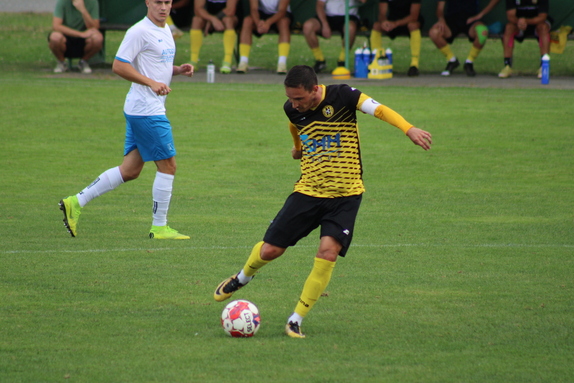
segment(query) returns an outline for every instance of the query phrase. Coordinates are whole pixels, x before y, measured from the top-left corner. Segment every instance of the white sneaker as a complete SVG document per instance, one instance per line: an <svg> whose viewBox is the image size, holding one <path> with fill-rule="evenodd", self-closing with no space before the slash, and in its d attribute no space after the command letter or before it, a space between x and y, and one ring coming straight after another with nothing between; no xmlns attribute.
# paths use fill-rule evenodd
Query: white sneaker
<svg viewBox="0 0 574 383"><path fill-rule="evenodd" d="M286 63L278 63L277 68L277 74L278 74L282 75L287 73L287 67Z"/></svg>
<svg viewBox="0 0 574 383"><path fill-rule="evenodd" d="M81 73L86 74L91 74L92 72L92 70L89 65L87 61L83 60L80 60L78 64L79 69Z"/></svg>
<svg viewBox="0 0 574 383"><path fill-rule="evenodd" d="M62 61L61 63L59 60L56 66L53 71L55 73L63 73L68 71L68 65L66 61Z"/></svg>
<svg viewBox="0 0 574 383"><path fill-rule="evenodd" d="M246 62L240 62L236 70L237 73L241 73L242 74L247 72L248 70L248 63Z"/></svg>

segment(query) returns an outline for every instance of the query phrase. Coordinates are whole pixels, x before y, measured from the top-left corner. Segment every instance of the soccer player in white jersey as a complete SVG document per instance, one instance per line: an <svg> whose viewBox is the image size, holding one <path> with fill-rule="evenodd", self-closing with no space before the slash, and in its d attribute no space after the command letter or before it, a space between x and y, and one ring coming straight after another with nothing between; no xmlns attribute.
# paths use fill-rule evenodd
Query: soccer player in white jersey
<svg viewBox="0 0 574 383"><path fill-rule="evenodd" d="M149 236L156 239L189 239L189 236L181 234L167 225L167 214L171 198L173 181L176 169L175 150L170 124L165 114L165 102L167 95L171 92L170 83L173 75L193 76L194 68L191 64L173 65L175 54L175 44L169 27L166 23L173 0L146 0L148 11L146 17L128 30L120 46L113 64L113 72L132 83L124 104L124 113L126 120L126 135L123 161L121 165L107 170L81 192L60 201L60 208L64 214L64 223L72 237L77 236L77 224L82 209L87 203L126 182L138 178L146 161L155 161L157 171L152 190L153 204L153 221Z"/></svg>

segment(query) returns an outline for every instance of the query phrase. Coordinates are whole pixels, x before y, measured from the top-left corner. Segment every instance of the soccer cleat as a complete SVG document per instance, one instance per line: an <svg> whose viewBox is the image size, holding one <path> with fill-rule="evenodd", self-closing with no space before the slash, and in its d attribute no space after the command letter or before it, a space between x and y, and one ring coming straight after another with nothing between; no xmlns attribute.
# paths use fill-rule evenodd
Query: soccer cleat
<svg viewBox="0 0 574 383"><path fill-rule="evenodd" d="M508 65L506 65L498 75L499 78L507 78L511 76L513 72L511 67Z"/></svg>
<svg viewBox="0 0 574 383"><path fill-rule="evenodd" d="M458 59L455 59L455 61L449 61L444 71L442 72L441 73L442 76L450 76L454 70L455 69L460 65Z"/></svg>
<svg viewBox="0 0 574 383"><path fill-rule="evenodd" d="M278 63L277 68L277 74L281 75L285 75L287 72L287 67L285 63Z"/></svg>
<svg viewBox="0 0 574 383"><path fill-rule="evenodd" d="M59 202L60 210L62 210L64 215L63 221L65 226L72 237L76 237L77 233L77 225L82 208L79 204L77 196L74 195L63 199Z"/></svg>
<svg viewBox="0 0 574 383"><path fill-rule="evenodd" d="M55 73L63 73L68 71L68 65L66 61L58 61L57 65L56 66L53 71Z"/></svg>
<svg viewBox="0 0 574 383"><path fill-rule="evenodd" d="M245 285L240 283L237 277L238 274L230 277L220 283L216 289L214 293L214 299L219 302L224 301L232 296L234 292L235 292Z"/></svg>
<svg viewBox="0 0 574 383"><path fill-rule="evenodd" d="M81 73L86 74L91 74L92 72L92 70L89 65L87 61L83 60L80 60L78 64L78 67Z"/></svg>
<svg viewBox="0 0 574 383"><path fill-rule="evenodd" d="M467 75L467 76L472 77L476 76L476 73L474 69L473 64L472 62L466 62L463 67Z"/></svg>
<svg viewBox="0 0 574 383"><path fill-rule="evenodd" d="M185 235L180 233L176 230L171 228L168 226L152 226L149 235L150 239L190 239L190 236Z"/></svg>
<svg viewBox="0 0 574 383"><path fill-rule="evenodd" d="M231 64L227 62L223 62L221 67L220 68L220 73L223 74L230 74L231 72Z"/></svg>
<svg viewBox="0 0 574 383"><path fill-rule="evenodd" d="M419 70L416 66L412 66L408 69L407 76L411 77L414 77L419 76Z"/></svg>
<svg viewBox="0 0 574 383"><path fill-rule="evenodd" d="M301 331L300 325L292 321L287 324L286 323L285 331L288 336L294 338L304 338L306 337Z"/></svg>
<svg viewBox="0 0 574 383"><path fill-rule="evenodd" d="M542 68L541 66L538 70L537 74L537 78L540 79L542 79Z"/></svg>
<svg viewBox="0 0 574 383"><path fill-rule="evenodd" d="M327 69L326 61L316 61L314 67L313 65L313 69L317 74Z"/></svg>
<svg viewBox="0 0 574 383"><path fill-rule="evenodd" d="M248 70L248 63L246 62L240 62L237 68L236 72L242 74L246 73Z"/></svg>

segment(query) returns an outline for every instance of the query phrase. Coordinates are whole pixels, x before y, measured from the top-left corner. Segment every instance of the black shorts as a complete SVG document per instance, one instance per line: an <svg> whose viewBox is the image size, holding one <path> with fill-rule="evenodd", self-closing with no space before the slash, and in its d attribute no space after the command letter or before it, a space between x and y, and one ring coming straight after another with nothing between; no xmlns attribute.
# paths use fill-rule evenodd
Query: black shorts
<svg viewBox="0 0 574 383"><path fill-rule="evenodd" d="M538 40L539 36L537 34L536 29L537 25L528 25L525 31L522 32L515 36L515 40L521 43L522 43L526 36L533 36L537 38ZM551 29L552 26L552 20L549 16L546 21L546 22Z"/></svg>
<svg viewBox="0 0 574 383"><path fill-rule="evenodd" d="M84 38L65 36L66 40L66 48L65 57L76 58L80 58L84 56L84 52L86 41ZM51 32L48 35L48 40L49 42Z"/></svg>
<svg viewBox="0 0 574 383"><path fill-rule="evenodd" d="M327 20L330 27L332 31L337 31L341 33L341 36L344 36L345 28L345 16L327 16ZM360 25L360 21L358 17L354 15L350 15L350 21L354 21L357 27L357 29ZM318 34L322 36L321 32L321 30ZM317 20L319 20L317 16L316 15Z"/></svg>
<svg viewBox="0 0 574 383"><path fill-rule="evenodd" d="M445 21L450 30L452 34L450 38L445 40L450 44L452 44L455 38L461 33L465 34L468 38L470 42L474 41L470 38L469 32L470 34L470 28L476 21L470 24L467 24L467 19L474 15L468 15L468 16L457 14L459 15L450 15L445 17Z"/></svg>
<svg viewBox="0 0 574 383"><path fill-rule="evenodd" d="M272 17L275 14L269 14L259 10L259 14L260 20L264 21ZM270 26L268 33L273 33L271 32L279 33L279 31L277 27L277 23L275 23ZM291 13L287 12L285 16L290 19L290 25L293 19ZM257 30L254 30L253 33L255 36L260 37L263 35L259 33L258 34Z"/></svg>
<svg viewBox="0 0 574 383"><path fill-rule="evenodd" d="M409 36L410 38L410 32L407 25L403 25L396 28L395 28L389 32L384 32L389 38L394 39L398 36ZM420 15L418 21L420 24L420 29L422 29L424 25L424 18ZM394 20L388 19L391 21L396 21Z"/></svg>
<svg viewBox="0 0 574 383"><path fill-rule="evenodd" d="M344 258L352 240L356 218L362 199L362 195L334 198L323 198L311 197L294 191L287 199L285 203L265 233L264 242L283 248L293 246L301 239L305 237L321 225L320 237L329 236L333 237L341 244L342 248L339 255Z"/></svg>

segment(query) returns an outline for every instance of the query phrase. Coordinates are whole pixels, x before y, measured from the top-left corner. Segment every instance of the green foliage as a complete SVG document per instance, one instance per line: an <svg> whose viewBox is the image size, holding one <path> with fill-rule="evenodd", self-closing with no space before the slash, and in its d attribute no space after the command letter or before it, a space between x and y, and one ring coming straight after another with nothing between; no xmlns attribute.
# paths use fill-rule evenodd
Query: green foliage
<svg viewBox="0 0 574 383"><path fill-rule="evenodd" d="M412 123L433 133L434 148L427 153L411 144L401 132L369 116L359 115L367 192L358 219L353 245L347 257L339 260L329 287L303 324L307 340L289 339L282 329L297 300L315 254L318 233L313 233L264 269L237 297L254 301L262 312L263 325L253 339L231 339L220 329L219 316L223 306L211 298L219 281L238 271L290 191L299 174L298 163L290 158L291 139L281 107L285 99L281 85L208 84L192 80L174 81L167 105L176 140L178 169L170 212L170 225L193 238L189 241L153 241L146 238L151 222L151 187L156 169L149 163L140 177L95 200L83 209L77 238L70 238L63 227L57 201L82 189L103 171L121 163L125 122L121 110L129 84L114 77L46 77L52 66L48 53L32 60L26 54L14 62L14 44L34 44L3 32L17 24L37 32L36 15L22 15L2 24L0 155L0 382L74 381L99 382L275 381L280 382L569 382L574 374L573 236L574 170L571 91L540 89L409 88L366 85L360 89L404 115Z"/></svg>

